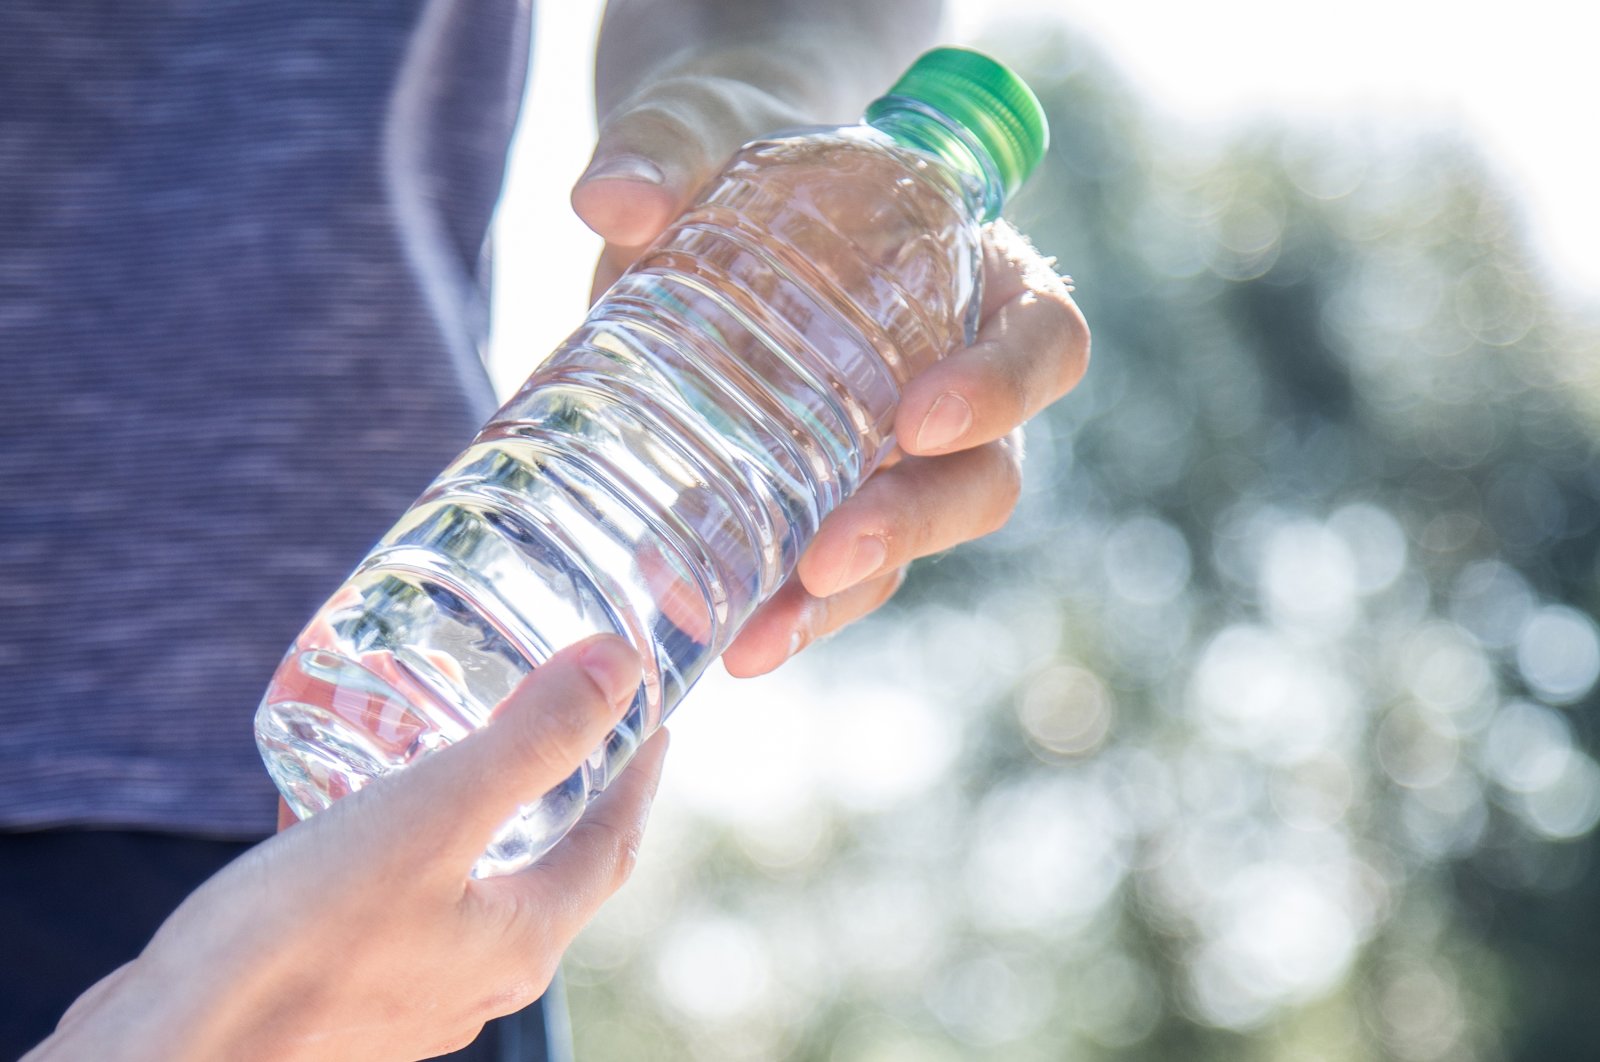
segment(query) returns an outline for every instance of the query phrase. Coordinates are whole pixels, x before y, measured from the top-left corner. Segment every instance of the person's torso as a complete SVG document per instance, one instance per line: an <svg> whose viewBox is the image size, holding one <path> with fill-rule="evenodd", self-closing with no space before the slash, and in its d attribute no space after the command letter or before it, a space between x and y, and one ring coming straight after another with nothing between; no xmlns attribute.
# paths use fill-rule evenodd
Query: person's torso
<svg viewBox="0 0 1600 1062"><path fill-rule="evenodd" d="M301 624L492 409L492 392L477 356L487 318L483 251L528 57L530 9L518 0L395 0L391 2L10 0L0 7L0 734L0 825L88 822L245 835L270 829L273 796L252 744L250 715L273 666Z"/></svg>

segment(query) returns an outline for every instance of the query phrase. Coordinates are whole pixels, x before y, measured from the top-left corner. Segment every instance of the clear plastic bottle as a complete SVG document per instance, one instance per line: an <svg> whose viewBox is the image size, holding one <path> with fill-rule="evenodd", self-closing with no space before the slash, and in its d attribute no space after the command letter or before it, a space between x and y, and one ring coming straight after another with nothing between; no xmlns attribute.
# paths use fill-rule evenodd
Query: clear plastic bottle
<svg viewBox="0 0 1600 1062"><path fill-rule="evenodd" d="M1046 128L1037 100L1016 75L976 52L940 48L920 58L857 126L803 130L749 143L594 308L587 320L538 370L381 540L290 647L256 715L263 760L292 810L302 817L484 724L494 706L554 650L597 632L619 633L642 651L644 682L624 722L572 777L509 822L477 868L484 875L528 865L557 841L790 572L820 523L886 457L901 388L911 377L972 338L980 301L980 222L992 218L1043 154Z"/></svg>

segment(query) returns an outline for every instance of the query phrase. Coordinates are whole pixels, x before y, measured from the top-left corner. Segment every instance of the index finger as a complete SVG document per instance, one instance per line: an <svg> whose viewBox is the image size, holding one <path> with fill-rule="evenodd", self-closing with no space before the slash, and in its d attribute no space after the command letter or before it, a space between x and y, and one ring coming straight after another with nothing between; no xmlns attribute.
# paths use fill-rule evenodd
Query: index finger
<svg viewBox="0 0 1600 1062"><path fill-rule="evenodd" d="M975 342L932 366L908 383L896 418L896 439L909 454L933 455L971 448L1003 437L1070 390L1083 377L1089 358L1090 332L1066 282L1020 233L1002 221L989 228L985 242L985 289L982 321Z"/></svg>
<svg viewBox="0 0 1600 1062"><path fill-rule="evenodd" d="M471 888L490 902L507 903L518 914L514 930L525 954L560 954L597 912L601 905L623 885L634 868L668 745L668 731L663 727L644 743L620 775L590 805L568 835L532 867L511 875L474 881Z"/></svg>

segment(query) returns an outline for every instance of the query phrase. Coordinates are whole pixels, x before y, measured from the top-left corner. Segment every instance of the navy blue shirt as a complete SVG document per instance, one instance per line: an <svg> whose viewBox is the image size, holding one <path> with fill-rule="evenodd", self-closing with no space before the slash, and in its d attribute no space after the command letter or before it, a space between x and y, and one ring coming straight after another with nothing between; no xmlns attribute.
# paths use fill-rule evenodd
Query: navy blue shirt
<svg viewBox="0 0 1600 1062"><path fill-rule="evenodd" d="M227 837L256 837L273 829L275 796L253 746L252 715L272 670L303 623L491 411L494 399L479 356L487 320L486 239L526 70L532 13L522 0L8 0L0 6L0 826L118 825Z"/></svg>

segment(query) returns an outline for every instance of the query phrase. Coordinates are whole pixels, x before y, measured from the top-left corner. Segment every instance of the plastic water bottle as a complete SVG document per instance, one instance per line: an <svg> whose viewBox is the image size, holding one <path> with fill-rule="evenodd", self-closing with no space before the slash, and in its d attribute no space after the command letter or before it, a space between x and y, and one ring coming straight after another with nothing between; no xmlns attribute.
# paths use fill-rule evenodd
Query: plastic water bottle
<svg viewBox="0 0 1600 1062"><path fill-rule="evenodd" d="M792 570L822 519L874 472L893 444L892 426L902 385L933 362L972 340L980 304L980 230L1043 156L1047 130L1038 100L1014 73L975 51L939 49L923 55L854 127L805 129L749 143L593 309L587 320L539 369L380 541L292 644L257 711L257 740L268 769L292 810L300 817L483 726L495 705L555 650L597 632L621 634L642 652L645 678L624 721L569 779L509 821L476 868L481 876L525 867L555 843Z"/></svg>

